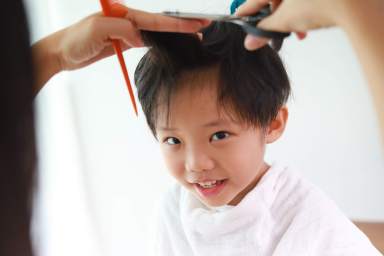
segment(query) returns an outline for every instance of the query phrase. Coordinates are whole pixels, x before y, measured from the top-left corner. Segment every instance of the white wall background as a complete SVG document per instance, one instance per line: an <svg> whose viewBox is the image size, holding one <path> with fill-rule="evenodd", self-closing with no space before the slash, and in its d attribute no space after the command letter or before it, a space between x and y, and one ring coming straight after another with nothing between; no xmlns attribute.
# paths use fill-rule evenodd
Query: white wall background
<svg viewBox="0 0 384 256"><path fill-rule="evenodd" d="M87 255L98 256L143 255L149 238L150 218L160 194L171 184L172 180L167 175L156 144L146 126L143 114L135 118L120 70L116 59L112 57L79 71L61 74L50 81L37 98L39 151L40 155L40 175L35 218L36 222L36 242L39 255L48 256ZM381 147L377 121L369 93L356 58L344 34L336 29L310 33L307 39L300 43L293 35L287 40L281 53L292 81L293 97L290 103L290 121L284 137L269 148L267 159L271 161L278 160L298 168L303 175L322 188L343 210L351 218L384 221L384 206L382 196L384 192L384 153ZM43 0L37 1L25 0L29 10L33 41L70 24L100 9L97 0ZM205 1L201 0L189 1L165 0L160 1L140 0L124 1L132 7L151 11L174 10L228 13L230 2L225 0ZM144 50L136 49L124 53L131 76Z"/></svg>

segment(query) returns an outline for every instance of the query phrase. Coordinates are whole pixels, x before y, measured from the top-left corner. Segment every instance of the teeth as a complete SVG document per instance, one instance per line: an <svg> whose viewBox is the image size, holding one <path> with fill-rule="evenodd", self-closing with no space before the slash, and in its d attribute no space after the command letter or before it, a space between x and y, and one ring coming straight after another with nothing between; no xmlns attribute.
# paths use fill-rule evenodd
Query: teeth
<svg viewBox="0 0 384 256"><path fill-rule="evenodd" d="M213 180L215 181L200 182L201 183L197 183L204 188L211 188L215 186L217 185L215 184L219 181Z"/></svg>

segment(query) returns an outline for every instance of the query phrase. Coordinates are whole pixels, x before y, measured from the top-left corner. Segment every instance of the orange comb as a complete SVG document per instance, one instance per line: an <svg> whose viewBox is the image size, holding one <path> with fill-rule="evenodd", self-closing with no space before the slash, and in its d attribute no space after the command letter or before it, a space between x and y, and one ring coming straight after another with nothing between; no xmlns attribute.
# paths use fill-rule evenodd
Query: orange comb
<svg viewBox="0 0 384 256"><path fill-rule="evenodd" d="M128 73L124 59L120 42L118 40L114 39L113 38L112 43L113 47L116 54L121 67L131 100L136 116L138 115L138 112L134 94L133 91L130 81ZM125 17L128 11L128 8L118 2L111 0L100 0L100 1L104 15L110 17Z"/></svg>

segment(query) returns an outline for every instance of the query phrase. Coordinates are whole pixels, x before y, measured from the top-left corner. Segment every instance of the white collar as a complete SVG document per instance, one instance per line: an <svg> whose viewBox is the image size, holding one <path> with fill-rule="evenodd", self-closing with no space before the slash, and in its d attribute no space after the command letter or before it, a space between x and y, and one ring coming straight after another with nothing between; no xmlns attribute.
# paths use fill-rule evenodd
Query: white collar
<svg viewBox="0 0 384 256"><path fill-rule="evenodd" d="M198 234L205 237L213 237L227 234L238 230L251 223L263 223L265 218L269 218L270 206L272 203L275 196L273 191L274 185L279 174L285 169L273 164L264 175L255 188L248 193L238 205L234 206L226 206L212 209L207 207L198 200L193 194L182 188L180 207L181 220L185 229L190 232Z"/></svg>

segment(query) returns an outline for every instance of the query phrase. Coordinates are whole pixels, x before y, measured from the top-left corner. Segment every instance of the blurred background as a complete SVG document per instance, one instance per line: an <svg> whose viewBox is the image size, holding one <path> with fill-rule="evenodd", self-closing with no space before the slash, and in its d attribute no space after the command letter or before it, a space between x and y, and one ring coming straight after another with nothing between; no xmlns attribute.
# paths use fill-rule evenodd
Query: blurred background
<svg viewBox="0 0 384 256"><path fill-rule="evenodd" d="M37 97L36 106L38 113L39 175L34 218L34 229L36 249L41 256L91 255L96 256L145 255L150 238L151 219L158 199L173 181L168 175L161 158L157 144L147 128L142 112L135 117L117 60L112 57L79 71L59 74L50 81ZM382 196L384 192L384 153L381 147L377 121L370 95L355 55L345 35L339 29L328 29L310 33L305 41L300 41L293 35L285 42L281 54L291 79L293 94L289 103L290 115L288 126L283 138L268 148L267 159L270 163L278 161L293 167L328 194L352 220L384 221L384 206ZM25 0L29 14L33 42L59 29L74 23L100 9L98 0L38 0ZM200 0L188 1L166 0L157 1L145 0L129 0L124 3L134 8L157 12L167 10L192 11L210 13L229 13L230 0ZM134 49L126 52L125 57L132 79L135 67L146 49Z"/></svg>

